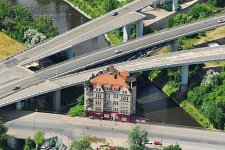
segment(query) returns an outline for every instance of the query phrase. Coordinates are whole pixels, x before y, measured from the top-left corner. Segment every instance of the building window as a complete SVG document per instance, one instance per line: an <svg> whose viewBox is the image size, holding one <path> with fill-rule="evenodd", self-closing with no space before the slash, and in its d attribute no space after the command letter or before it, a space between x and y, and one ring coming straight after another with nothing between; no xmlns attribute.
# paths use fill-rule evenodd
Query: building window
<svg viewBox="0 0 225 150"><path fill-rule="evenodd" d="M101 105L101 100L96 100L95 103L97 105Z"/></svg>
<svg viewBox="0 0 225 150"><path fill-rule="evenodd" d="M106 93L106 98L110 98L110 94L108 93Z"/></svg>
<svg viewBox="0 0 225 150"><path fill-rule="evenodd" d="M118 99L118 95L116 94L114 94L113 97L114 99Z"/></svg>
<svg viewBox="0 0 225 150"><path fill-rule="evenodd" d="M95 107L95 110L99 112L101 112L101 107Z"/></svg>
<svg viewBox="0 0 225 150"><path fill-rule="evenodd" d="M118 101L113 101L113 105L118 105Z"/></svg>
<svg viewBox="0 0 225 150"><path fill-rule="evenodd" d="M101 94L96 94L96 98L101 98Z"/></svg>
<svg viewBox="0 0 225 150"><path fill-rule="evenodd" d="M118 112L118 108L113 108L114 113L115 112Z"/></svg>
<svg viewBox="0 0 225 150"><path fill-rule="evenodd" d="M121 113L124 114L128 114L128 110L121 110Z"/></svg>

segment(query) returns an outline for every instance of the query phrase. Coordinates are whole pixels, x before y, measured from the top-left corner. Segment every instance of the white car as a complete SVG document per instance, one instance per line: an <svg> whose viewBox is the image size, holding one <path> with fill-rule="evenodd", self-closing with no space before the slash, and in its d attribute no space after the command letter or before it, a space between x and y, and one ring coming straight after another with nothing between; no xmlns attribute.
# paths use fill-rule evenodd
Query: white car
<svg viewBox="0 0 225 150"><path fill-rule="evenodd" d="M222 19L218 20L218 23L222 23L225 22L225 19Z"/></svg>
<svg viewBox="0 0 225 150"><path fill-rule="evenodd" d="M118 50L120 49L113 51L117 54L122 52L122 50Z"/></svg>

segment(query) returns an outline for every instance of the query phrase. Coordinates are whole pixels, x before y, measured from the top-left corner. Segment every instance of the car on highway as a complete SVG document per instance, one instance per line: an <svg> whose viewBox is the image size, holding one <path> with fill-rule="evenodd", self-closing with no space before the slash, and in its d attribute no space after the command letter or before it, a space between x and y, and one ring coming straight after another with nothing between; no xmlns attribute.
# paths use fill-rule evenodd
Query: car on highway
<svg viewBox="0 0 225 150"><path fill-rule="evenodd" d="M222 19L218 20L218 23L224 23L225 21L225 19Z"/></svg>
<svg viewBox="0 0 225 150"><path fill-rule="evenodd" d="M118 49L118 50L113 51L117 54L122 52L122 50Z"/></svg>
<svg viewBox="0 0 225 150"><path fill-rule="evenodd" d="M111 16L115 16L118 15L118 12L113 12L112 11Z"/></svg>
<svg viewBox="0 0 225 150"><path fill-rule="evenodd" d="M21 87L17 86L12 89L15 91L21 89L19 88Z"/></svg>

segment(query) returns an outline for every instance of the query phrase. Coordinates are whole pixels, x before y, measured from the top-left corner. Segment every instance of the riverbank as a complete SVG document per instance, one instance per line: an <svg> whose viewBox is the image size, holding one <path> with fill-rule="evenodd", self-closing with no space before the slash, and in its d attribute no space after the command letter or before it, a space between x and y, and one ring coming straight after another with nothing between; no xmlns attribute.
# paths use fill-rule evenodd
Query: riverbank
<svg viewBox="0 0 225 150"><path fill-rule="evenodd" d="M78 7L68 0L62 0L67 3L68 3L71 7L75 9L87 18L91 20L92 20L92 17L86 13Z"/></svg>

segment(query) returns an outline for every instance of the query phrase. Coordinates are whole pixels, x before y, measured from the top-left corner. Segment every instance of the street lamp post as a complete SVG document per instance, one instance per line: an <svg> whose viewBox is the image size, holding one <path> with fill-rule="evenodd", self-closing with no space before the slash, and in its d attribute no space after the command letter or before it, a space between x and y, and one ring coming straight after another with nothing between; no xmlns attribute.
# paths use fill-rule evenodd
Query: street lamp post
<svg viewBox="0 0 225 150"><path fill-rule="evenodd" d="M35 119L37 110L36 108L34 115L34 135L35 133L35 121L36 117Z"/></svg>

